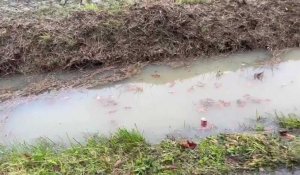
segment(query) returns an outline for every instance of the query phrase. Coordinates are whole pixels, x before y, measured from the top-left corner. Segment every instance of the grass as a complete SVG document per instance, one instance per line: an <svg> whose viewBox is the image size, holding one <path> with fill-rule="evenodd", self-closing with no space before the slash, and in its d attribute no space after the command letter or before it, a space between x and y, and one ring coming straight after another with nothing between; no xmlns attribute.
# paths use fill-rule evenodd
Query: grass
<svg viewBox="0 0 300 175"><path fill-rule="evenodd" d="M95 11L96 12L100 10L100 8L95 4L87 4L83 6L82 9L82 10L89 11Z"/></svg>
<svg viewBox="0 0 300 175"><path fill-rule="evenodd" d="M127 7L131 6L136 1L132 0L102 0L102 3L100 4L88 3L84 5L81 9L85 11L93 11L98 12L102 10L104 11L113 12L118 12L122 10Z"/></svg>
<svg viewBox="0 0 300 175"><path fill-rule="evenodd" d="M260 132L266 131L265 130L265 128L263 124L258 123L257 125L256 123L255 130L255 131Z"/></svg>
<svg viewBox="0 0 300 175"><path fill-rule="evenodd" d="M286 115L282 114L276 114L277 120L280 127L287 129L300 129L300 117L295 114L290 114Z"/></svg>
<svg viewBox="0 0 300 175"><path fill-rule="evenodd" d="M0 174L96 174L168 174L225 174L229 172L258 171L260 167L269 168L277 168L279 165L283 167L292 167L300 163L300 144L297 140L290 143L283 142L276 136L260 134L222 134L204 139L200 141L195 149L186 149L181 146L179 141L165 140L159 144L153 145L148 144L139 132L121 129L109 138L96 136L89 139L85 145L78 144L74 145L69 148L63 148L48 142L40 142L34 146L22 145L16 148L9 148L1 147L0 162Z"/></svg>

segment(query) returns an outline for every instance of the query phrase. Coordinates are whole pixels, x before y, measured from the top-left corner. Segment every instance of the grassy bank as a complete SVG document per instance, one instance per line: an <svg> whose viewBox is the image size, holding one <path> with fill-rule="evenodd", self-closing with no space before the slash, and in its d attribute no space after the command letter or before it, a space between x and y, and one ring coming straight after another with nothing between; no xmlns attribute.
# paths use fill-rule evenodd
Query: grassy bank
<svg viewBox="0 0 300 175"><path fill-rule="evenodd" d="M0 167L0 174L86 174L225 174L231 172L243 172L263 170L269 170L280 167L285 168L292 168L300 163L300 144L297 139L291 142L287 142L280 139L278 135L254 134L222 134L204 139L198 142L196 147L188 147L194 143L188 143L185 141L166 140L156 145L149 145L139 133L135 131L120 130L109 138L104 138L96 137L90 138L86 145L73 145L73 147L66 149L61 149L54 145L49 143L42 143L37 146L22 146L21 149L4 150L1 152Z"/></svg>
<svg viewBox="0 0 300 175"><path fill-rule="evenodd" d="M286 115L282 114L276 114L278 125L282 128L290 130L295 130L300 129L300 117L298 115L294 114L290 114Z"/></svg>
<svg viewBox="0 0 300 175"><path fill-rule="evenodd" d="M23 18L11 20L0 19L0 75L41 72L51 72L59 70L84 69L96 67L105 67L113 65L131 65L142 63L176 60L205 55L212 55L246 50L261 49L273 50L299 46L300 36L299 8L300 4L299 0L278 0L244 1L233 0L229 1L213 0L215 1L177 1L173 3L141 3L115 9L101 10L94 6L86 6L83 11L75 12L62 19L50 18L40 19Z"/></svg>

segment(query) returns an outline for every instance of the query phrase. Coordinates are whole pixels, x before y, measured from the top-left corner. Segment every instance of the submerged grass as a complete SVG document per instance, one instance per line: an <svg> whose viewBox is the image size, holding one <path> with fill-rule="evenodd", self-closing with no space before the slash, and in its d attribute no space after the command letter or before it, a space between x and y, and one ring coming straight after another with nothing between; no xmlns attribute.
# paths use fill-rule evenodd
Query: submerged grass
<svg viewBox="0 0 300 175"><path fill-rule="evenodd" d="M300 143L296 140L290 143L283 142L277 136L261 134L222 134L204 139L200 141L195 149L189 149L183 148L179 141L165 140L156 145L147 144L145 140L139 132L135 131L130 131L122 129L109 138L103 137L93 137L88 140L87 144L83 145L78 144L66 149L62 149L52 144L44 142L40 143L35 146L24 146L18 149L1 148L0 169L0 174L105 174L225 174L231 172L258 171L260 167L275 168L279 166L286 167L293 167L300 162Z"/></svg>

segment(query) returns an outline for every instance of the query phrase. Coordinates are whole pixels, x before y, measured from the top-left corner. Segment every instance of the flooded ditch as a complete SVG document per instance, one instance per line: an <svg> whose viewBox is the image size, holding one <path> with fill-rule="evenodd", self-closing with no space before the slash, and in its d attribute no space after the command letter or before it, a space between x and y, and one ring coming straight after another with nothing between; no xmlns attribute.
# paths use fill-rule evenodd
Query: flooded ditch
<svg viewBox="0 0 300 175"><path fill-rule="evenodd" d="M179 136L191 138L200 138L222 132L243 131L243 125L255 120L258 114L271 116L276 111L286 113L298 113L300 102L299 94L300 82L299 74L300 60L300 49L295 49L284 54L280 63L270 62L270 55L263 51L252 52L232 55L221 59L217 58L203 61L197 61L190 66L175 69L165 66L149 66L140 74L128 80L106 87L87 89L76 89L65 91L52 92L33 97L27 97L6 101L0 105L0 144L7 144L25 141L29 143L41 137L46 137L54 141L66 143L76 140L81 141L88 135L99 133L105 135L115 132L118 128L137 129L151 142L155 143L168 136ZM12 79L0 80L0 88L14 87L19 88L27 81L19 77ZM204 129L199 125L202 117L207 119L209 127ZM270 123L270 130L275 126Z"/></svg>

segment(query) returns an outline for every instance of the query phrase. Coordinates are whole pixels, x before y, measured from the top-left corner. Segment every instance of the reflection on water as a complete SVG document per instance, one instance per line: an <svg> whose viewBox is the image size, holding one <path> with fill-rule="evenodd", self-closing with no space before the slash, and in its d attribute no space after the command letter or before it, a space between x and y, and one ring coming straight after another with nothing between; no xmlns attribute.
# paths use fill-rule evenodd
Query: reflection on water
<svg viewBox="0 0 300 175"><path fill-rule="evenodd" d="M80 141L88 134L99 133L106 135L115 131L119 128L138 128L150 142L156 142L164 138L171 133L179 133L187 137L202 137L220 132L238 130L241 124L255 118L256 113L272 113L276 110L286 113L291 112L297 112L300 101L299 94L300 82L299 73L300 61L296 60L300 57L300 50L290 51L284 56L289 59L273 67L267 65L263 66L258 63L269 58L265 52L258 52L239 54L222 59L198 62L187 68L173 69L163 66L150 66L141 74L126 82L105 88L86 90L77 90L39 95L35 98L24 98L20 104L8 107L5 103L0 106L1 125L0 143L10 143L14 141L25 141L29 142L39 137L47 137L55 141L62 141L67 142L73 138ZM200 128L201 117L205 117L212 128L204 130ZM262 80L254 79L254 74L264 72Z"/></svg>

